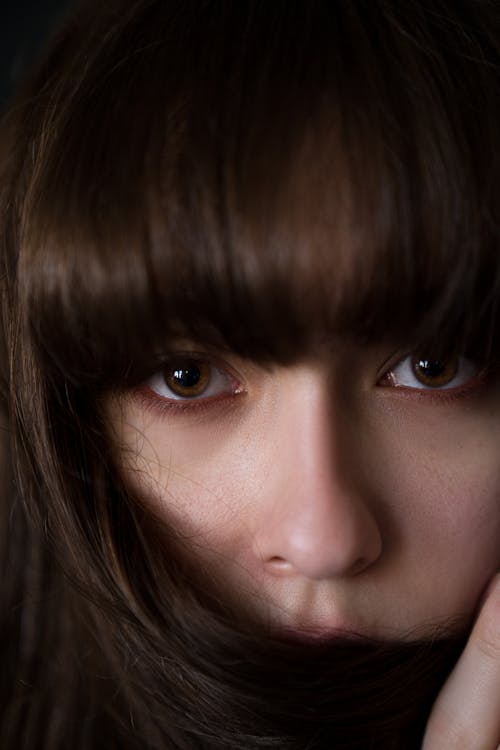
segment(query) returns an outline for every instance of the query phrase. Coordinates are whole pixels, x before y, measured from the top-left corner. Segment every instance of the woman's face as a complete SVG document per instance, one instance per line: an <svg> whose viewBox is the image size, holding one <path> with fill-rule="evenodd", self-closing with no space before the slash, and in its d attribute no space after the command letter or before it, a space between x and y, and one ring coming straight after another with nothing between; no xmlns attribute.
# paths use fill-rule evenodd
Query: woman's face
<svg viewBox="0 0 500 750"><path fill-rule="evenodd" d="M412 639L429 633L435 624L447 624L449 618L469 618L482 589L500 565L500 385L485 376L480 364L463 357L437 362L383 345L363 348L346 340L329 340L316 355L289 367L263 368L233 356L203 351L203 347L180 340L163 371L130 393L109 397L106 407L111 420L126 481L152 510L180 533L186 549L225 596L238 607L280 631L299 636L358 634L374 637Z"/></svg>

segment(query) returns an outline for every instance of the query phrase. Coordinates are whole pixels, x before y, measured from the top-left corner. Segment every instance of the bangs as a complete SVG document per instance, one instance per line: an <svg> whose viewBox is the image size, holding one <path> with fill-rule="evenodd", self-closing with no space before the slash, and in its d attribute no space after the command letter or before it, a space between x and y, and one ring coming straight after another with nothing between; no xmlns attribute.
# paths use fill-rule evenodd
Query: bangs
<svg viewBox="0 0 500 750"><path fill-rule="evenodd" d="M500 123L498 52L490 43L488 24L478 4L471 4L470 16L461 4L441 3L443 13L426 10L423 4L280 2L109 3L95 14L82 13L73 27L68 28L37 75L34 111L24 122L26 160L19 169L27 191L21 224L18 288L42 357L75 383L113 383L137 377L154 355L187 338L260 361L290 362L312 352L326 336L353 336L363 341L383 339L442 347L464 347L480 338L493 352L499 345L495 310L500 289L498 234L500 219L498 127ZM97 53L94 46L100 33L104 40Z"/></svg>

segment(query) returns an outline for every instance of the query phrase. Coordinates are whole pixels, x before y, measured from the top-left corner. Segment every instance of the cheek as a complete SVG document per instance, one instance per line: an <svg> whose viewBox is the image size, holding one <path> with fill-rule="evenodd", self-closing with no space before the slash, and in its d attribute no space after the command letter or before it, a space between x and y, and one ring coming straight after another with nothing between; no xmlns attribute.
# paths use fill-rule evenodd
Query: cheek
<svg viewBox="0 0 500 750"><path fill-rule="evenodd" d="M408 552L425 549L429 564L441 560L453 560L460 570L467 568L472 572L500 563L500 477L497 470L477 478L458 470L453 476L422 476L416 495L413 499L418 506L418 512L408 514L400 523Z"/></svg>
<svg viewBox="0 0 500 750"><path fill-rule="evenodd" d="M423 505L419 518L416 522L403 528L404 559L408 566L413 568L413 575L422 608L445 616L449 613L466 614L472 611L483 588L500 567L500 496L498 476L492 476L477 484L473 482L468 483L442 482L442 493L435 494L431 491L427 494L428 502Z"/></svg>
<svg viewBox="0 0 500 750"><path fill-rule="evenodd" d="M250 466L249 449L240 433L235 441L236 426L225 424L224 435L218 435L213 423L198 426L195 441L191 429L175 428L175 440L166 423L129 413L120 436L120 443L124 448L121 455L122 472L129 487L155 514L206 556L214 551L232 557L241 556L250 539L254 500L258 486L254 465Z"/></svg>
<svg viewBox="0 0 500 750"><path fill-rule="evenodd" d="M413 419L411 433L394 423L393 439L384 449L391 455L393 470L386 472L383 489L393 528L393 553L401 562L401 576L414 581L421 601L431 611L441 607L443 612L471 611L485 584L500 567L500 474L498 421L462 413L443 419L429 415L425 420Z"/></svg>

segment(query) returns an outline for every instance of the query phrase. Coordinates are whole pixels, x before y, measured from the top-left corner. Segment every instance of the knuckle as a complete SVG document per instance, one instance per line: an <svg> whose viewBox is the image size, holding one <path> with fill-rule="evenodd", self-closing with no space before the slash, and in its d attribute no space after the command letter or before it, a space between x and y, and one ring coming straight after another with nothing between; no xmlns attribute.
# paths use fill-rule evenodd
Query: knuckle
<svg viewBox="0 0 500 750"><path fill-rule="evenodd" d="M490 660L500 663L500 636L498 635L488 633L478 638L476 645L477 649Z"/></svg>

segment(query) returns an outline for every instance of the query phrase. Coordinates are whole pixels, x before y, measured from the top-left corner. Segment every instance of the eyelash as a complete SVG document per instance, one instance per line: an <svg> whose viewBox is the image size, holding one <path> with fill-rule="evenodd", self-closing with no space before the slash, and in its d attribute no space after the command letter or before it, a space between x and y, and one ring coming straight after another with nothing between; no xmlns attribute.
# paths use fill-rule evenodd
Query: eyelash
<svg viewBox="0 0 500 750"><path fill-rule="evenodd" d="M167 359L164 367L135 389L136 394L141 400L143 408L168 413L198 413L228 402L233 397L243 395L246 391L238 377L225 362L215 362L209 355L191 353L185 354L176 354ZM392 363L377 380L378 387L396 390L399 395L409 398L417 398L438 401L442 403L474 393L483 385L487 375L487 368L481 368L474 359L459 357L458 371L465 365L473 369L475 373L457 386L427 387L423 384L419 387L394 383L394 373L399 368L406 369L406 377L414 355L408 354ZM173 368L175 364L183 362L200 363L210 366L211 375L208 390L213 382L213 375L226 381L228 387L214 394L189 397L175 396L169 397L157 392L162 388L170 390L166 382L165 373L168 367Z"/></svg>
<svg viewBox="0 0 500 750"><path fill-rule="evenodd" d="M476 359L464 356L456 356L457 366L451 381L462 380L458 385L451 386L447 383L441 386L433 386L422 383L416 386L395 382L395 373L399 368L404 374L400 376L401 380L409 377L418 382L415 372L415 362L417 358L414 353L410 353L394 362L385 371L379 379L377 384L381 387L395 389L399 395L410 398L415 398L438 401L442 403L472 395L478 391L485 383L489 370ZM447 358L431 361L431 363L447 363ZM465 368L466 374L459 375ZM426 360L423 356L420 361Z"/></svg>
<svg viewBox="0 0 500 750"><path fill-rule="evenodd" d="M135 389L136 393L140 398L144 408L162 412L193 413L198 413L226 402L233 397L243 395L245 390L242 384L226 363L214 362L212 358L208 355L188 353L190 354L176 354L167 360L163 369L156 372L146 381ZM228 384L228 388L218 393L206 396L195 397L167 397L158 392L158 387L154 381L160 381L160 388L171 390L166 383L165 373L169 365L172 370L174 365L183 361L193 363L200 362L209 366L211 371L211 379L209 383L209 388L212 384L214 371L217 377L224 379Z"/></svg>

